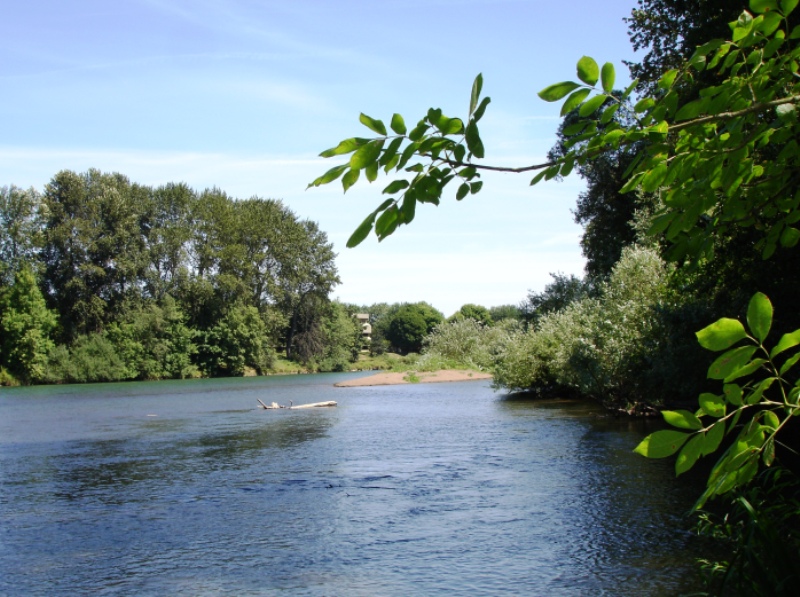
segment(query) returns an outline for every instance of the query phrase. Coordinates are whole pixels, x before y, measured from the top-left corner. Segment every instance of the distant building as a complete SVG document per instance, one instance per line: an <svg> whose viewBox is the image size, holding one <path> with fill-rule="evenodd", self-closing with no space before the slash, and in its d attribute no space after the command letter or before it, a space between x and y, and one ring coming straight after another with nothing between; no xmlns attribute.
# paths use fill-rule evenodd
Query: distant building
<svg viewBox="0 0 800 597"><path fill-rule="evenodd" d="M360 313L355 315L355 317L362 327L362 334L365 342L370 342L372 330L371 325L369 322L370 316L366 313Z"/></svg>

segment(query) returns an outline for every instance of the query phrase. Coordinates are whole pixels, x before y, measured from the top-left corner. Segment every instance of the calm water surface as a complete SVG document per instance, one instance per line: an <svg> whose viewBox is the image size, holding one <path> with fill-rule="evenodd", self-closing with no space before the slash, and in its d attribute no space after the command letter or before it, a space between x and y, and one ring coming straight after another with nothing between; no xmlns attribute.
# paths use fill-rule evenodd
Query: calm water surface
<svg viewBox="0 0 800 597"><path fill-rule="evenodd" d="M643 423L608 418L591 405L566 402L533 402L493 393L486 381L366 388L333 388L333 382L362 374L325 375L10 389L0 390L0 594L5 595L516 595L676 595L692 587L696 546L682 516L699 492L698 486L675 481L671 463L646 461L630 452L647 431ZM337 400L338 408L272 412L256 409L257 398L281 403Z"/></svg>

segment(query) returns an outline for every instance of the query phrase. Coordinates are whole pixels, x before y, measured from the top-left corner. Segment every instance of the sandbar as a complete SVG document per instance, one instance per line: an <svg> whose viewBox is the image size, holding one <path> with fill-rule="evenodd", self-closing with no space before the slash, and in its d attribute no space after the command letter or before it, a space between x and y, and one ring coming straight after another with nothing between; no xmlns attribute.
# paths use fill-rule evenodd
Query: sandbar
<svg viewBox="0 0 800 597"><path fill-rule="evenodd" d="M490 373L471 370L441 370L432 372L382 372L377 374L336 383L334 387L353 387L406 384L411 383L426 383L455 382L493 379Z"/></svg>

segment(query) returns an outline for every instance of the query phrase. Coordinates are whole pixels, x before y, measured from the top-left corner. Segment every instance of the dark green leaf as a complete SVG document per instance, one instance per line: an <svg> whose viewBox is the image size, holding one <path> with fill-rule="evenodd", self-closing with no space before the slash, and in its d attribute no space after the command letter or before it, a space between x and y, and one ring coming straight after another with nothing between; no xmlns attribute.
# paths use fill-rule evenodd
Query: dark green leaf
<svg viewBox="0 0 800 597"><path fill-rule="evenodd" d="M402 137L397 137L391 141L387 149L383 153L379 159L379 165L386 166L397 154L399 148L402 143L403 139Z"/></svg>
<svg viewBox="0 0 800 597"><path fill-rule="evenodd" d="M470 116L475 112L482 89L483 81L482 75L483 74L479 73L474 80L471 92L469 114Z"/></svg>
<svg viewBox="0 0 800 597"><path fill-rule="evenodd" d="M725 384L723 387L723 392L728 403L729 403L735 406L741 406L743 403L742 397L743 395L743 391L741 387L737 384Z"/></svg>
<svg viewBox="0 0 800 597"><path fill-rule="evenodd" d="M771 303L767 296L759 292L754 294L749 303L747 314L747 320L748 326L753 336L763 343L769 333L771 327L773 315L773 308Z"/></svg>
<svg viewBox="0 0 800 597"><path fill-rule="evenodd" d="M470 194L474 194L478 193L481 189L483 185L483 181L475 181L477 182L470 183Z"/></svg>
<svg viewBox="0 0 800 597"><path fill-rule="evenodd" d="M407 129L403 118L399 113L394 113L390 125L392 130L399 135L406 135Z"/></svg>
<svg viewBox="0 0 800 597"><path fill-rule="evenodd" d="M385 187L383 191L384 194L393 194L399 191L408 187L410 183L406 180L395 180Z"/></svg>
<svg viewBox="0 0 800 597"><path fill-rule="evenodd" d="M343 176L342 181L343 188L345 192L355 184L359 178L360 174L360 170L355 170L351 169Z"/></svg>
<svg viewBox="0 0 800 597"><path fill-rule="evenodd" d="M689 437L689 434L672 430L662 430L649 435L636 447L634 451L639 454L649 458L660 458L667 457L675 453L686 441Z"/></svg>
<svg viewBox="0 0 800 597"><path fill-rule="evenodd" d="M697 434L688 441L682 449L677 457L675 465L676 475L679 475L691 469L701 456L705 441L705 434Z"/></svg>
<svg viewBox="0 0 800 597"><path fill-rule="evenodd" d="M780 6L781 10L786 17L797 7L799 0L780 0Z"/></svg>
<svg viewBox="0 0 800 597"><path fill-rule="evenodd" d="M320 186L324 184L327 184L339 178L349 167L348 165L340 165L332 168L309 184L307 188Z"/></svg>
<svg viewBox="0 0 800 597"><path fill-rule="evenodd" d="M374 119L370 117L363 113L361 113L359 118L360 122L370 129L379 134L385 136L387 132L386 128L382 121Z"/></svg>
<svg viewBox="0 0 800 597"><path fill-rule="evenodd" d="M569 81L563 82L551 85L539 92L538 95L541 99L548 102L552 102L560 100L579 87L581 86L577 83Z"/></svg>
<svg viewBox="0 0 800 597"><path fill-rule="evenodd" d="M491 101L491 97L485 97L483 99L478 107L473 114L471 120L474 122L478 122L483 116L487 107Z"/></svg>
<svg viewBox="0 0 800 597"><path fill-rule="evenodd" d="M663 162L647 172L642 180L642 188L645 192L650 193L654 192L659 188L667 174L668 168L667 163Z"/></svg>
<svg viewBox="0 0 800 597"><path fill-rule="evenodd" d="M354 232L347 241L346 246L349 248L353 248L360 244L367 236L371 230L377 214L373 211Z"/></svg>
<svg viewBox="0 0 800 597"><path fill-rule="evenodd" d="M388 208L380 215L375 223L375 231L380 241L392 234L398 226L399 212L396 203Z"/></svg>
<svg viewBox="0 0 800 597"><path fill-rule="evenodd" d="M404 199L399 213L402 224L408 224L413 221L415 216L416 200L413 194L408 194Z"/></svg>
<svg viewBox="0 0 800 597"><path fill-rule="evenodd" d="M795 365L800 359L800 353L797 353L785 361L781 367L779 371L780 375L783 375Z"/></svg>
<svg viewBox="0 0 800 597"><path fill-rule="evenodd" d="M466 140L469 151L476 157L480 159L484 157L484 147L480 137L478 127L472 120L468 125L466 131Z"/></svg>
<svg viewBox="0 0 800 597"><path fill-rule="evenodd" d="M755 359L740 368L735 370L724 379L725 382L731 382L750 375L759 369L766 363L766 359Z"/></svg>
<svg viewBox="0 0 800 597"><path fill-rule="evenodd" d="M662 411L662 415L665 421L671 425L679 428L693 430L698 430L704 428L699 418L687 410L678 410L676 411Z"/></svg>
<svg viewBox="0 0 800 597"><path fill-rule="evenodd" d="M726 350L747 336L744 326L738 320L727 318L722 318L696 333L699 342L702 347L712 351L717 351Z"/></svg>
<svg viewBox="0 0 800 597"><path fill-rule="evenodd" d="M719 447L725 434L725 424L723 420L714 424L705 434L705 441L703 447L703 456L708 455L716 451Z"/></svg>
<svg viewBox="0 0 800 597"><path fill-rule="evenodd" d="M723 380L733 373L747 364L755 352L758 347L752 346L745 346L732 349L724 353L713 362L708 371L708 378Z"/></svg>
<svg viewBox="0 0 800 597"><path fill-rule="evenodd" d="M600 74L598 65L595 60L588 56L584 56L577 62L577 74L580 80L587 84L587 85L594 86L598 80Z"/></svg>
<svg viewBox="0 0 800 597"><path fill-rule="evenodd" d="M456 199L460 201L469 193L470 189L469 184L465 182L460 185L457 191L456 195Z"/></svg>

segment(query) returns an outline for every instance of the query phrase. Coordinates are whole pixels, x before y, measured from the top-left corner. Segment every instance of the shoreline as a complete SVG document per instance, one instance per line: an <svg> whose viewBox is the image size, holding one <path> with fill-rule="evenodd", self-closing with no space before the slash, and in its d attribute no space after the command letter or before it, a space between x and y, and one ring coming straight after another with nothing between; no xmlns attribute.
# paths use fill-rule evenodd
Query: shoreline
<svg viewBox="0 0 800 597"><path fill-rule="evenodd" d="M397 385L413 383L436 383L470 381L493 379L490 373L471 370L459 370L449 369L431 372L383 372L372 375L335 383L333 387L360 387L386 385Z"/></svg>

